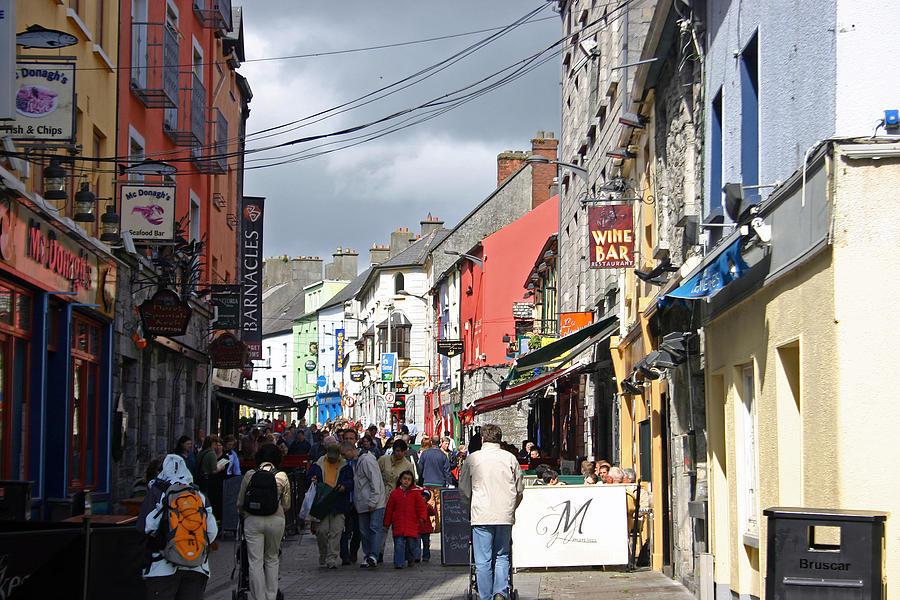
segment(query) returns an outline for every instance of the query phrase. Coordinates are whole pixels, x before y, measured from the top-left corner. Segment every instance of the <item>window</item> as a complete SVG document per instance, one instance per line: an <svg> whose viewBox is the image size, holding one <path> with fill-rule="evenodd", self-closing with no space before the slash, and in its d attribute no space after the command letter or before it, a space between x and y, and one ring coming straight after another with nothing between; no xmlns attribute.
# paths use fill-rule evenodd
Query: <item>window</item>
<svg viewBox="0 0 900 600"><path fill-rule="evenodd" d="M288 345L285 341L285 343L283 343L283 359L282 366L286 366L288 363Z"/></svg>
<svg viewBox="0 0 900 600"><path fill-rule="evenodd" d="M723 179L722 167L723 163L723 116L722 93L721 88L712 100L712 117L710 125L710 192L706 214L712 209L721 206Z"/></svg>
<svg viewBox="0 0 900 600"><path fill-rule="evenodd" d="M375 344L374 335L364 335L364 364L376 364L375 348Z"/></svg>
<svg viewBox="0 0 900 600"><path fill-rule="evenodd" d="M29 376L32 309L32 296L23 290L4 284L0 284L0 476L4 479L27 479L27 449L26 436L28 420Z"/></svg>
<svg viewBox="0 0 900 600"><path fill-rule="evenodd" d="M94 37L94 43L98 46L102 48L104 44L104 20L105 4L106 0L95 0L96 8L96 19Z"/></svg>
<svg viewBox="0 0 900 600"><path fill-rule="evenodd" d="M135 164L144 160L145 156L145 143L144 138L133 129L133 127L129 126L129 160L131 164ZM143 175L135 174L129 174L129 180L134 181L143 181Z"/></svg>
<svg viewBox="0 0 900 600"><path fill-rule="evenodd" d="M742 489L740 495L740 514L744 532L753 535L758 535L758 497L757 438L757 411L754 370L752 364L740 368L740 382L741 402L740 409L741 433L739 438L741 446L739 462L742 474L740 480Z"/></svg>
<svg viewBox="0 0 900 600"><path fill-rule="evenodd" d="M266 366L271 366L271 360L272 350L271 346L266 346Z"/></svg>
<svg viewBox="0 0 900 600"><path fill-rule="evenodd" d="M288 394L289 392L288 388L287 387L287 377L286 375L282 375L282 393L284 394Z"/></svg>
<svg viewBox="0 0 900 600"><path fill-rule="evenodd" d="M148 19L147 0L132 0L132 6L131 75L131 80L136 87L143 89L147 87L148 46L147 23ZM133 24L141 24L136 26Z"/></svg>
<svg viewBox="0 0 900 600"><path fill-rule="evenodd" d="M740 72L741 83L741 164L742 182L744 186L758 185L759 175L759 88L758 65L758 51L757 34L754 35L741 54Z"/></svg>
<svg viewBox="0 0 900 600"><path fill-rule="evenodd" d="M397 273L394 278L394 292L399 293L405 289L404 278L403 273Z"/></svg>
<svg viewBox="0 0 900 600"><path fill-rule="evenodd" d="M100 417L100 373L102 341L100 324L74 314L72 319L71 354L72 365L71 376L69 447L70 447L69 474L70 491L91 488L96 485L100 450L99 445Z"/></svg>
<svg viewBox="0 0 900 600"><path fill-rule="evenodd" d="M199 198L192 190L190 193L190 199L189 234L191 240L200 240L200 209L199 205L200 203Z"/></svg>
<svg viewBox="0 0 900 600"><path fill-rule="evenodd" d="M391 343L389 349L387 343L387 327L379 327L379 352L382 354L392 352L397 353L399 359L410 359L410 342L411 326L392 326L390 330Z"/></svg>

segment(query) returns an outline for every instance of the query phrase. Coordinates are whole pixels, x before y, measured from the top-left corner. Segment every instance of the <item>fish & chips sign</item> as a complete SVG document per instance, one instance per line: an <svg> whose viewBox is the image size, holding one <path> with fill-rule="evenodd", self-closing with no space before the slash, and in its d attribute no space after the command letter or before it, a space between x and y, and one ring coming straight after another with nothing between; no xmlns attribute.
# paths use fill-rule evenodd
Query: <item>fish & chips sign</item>
<svg viewBox="0 0 900 600"><path fill-rule="evenodd" d="M134 241L152 244L159 243L170 243L174 241L175 233L175 186L145 185L122 185L121 190L122 220L122 229L129 231Z"/></svg>

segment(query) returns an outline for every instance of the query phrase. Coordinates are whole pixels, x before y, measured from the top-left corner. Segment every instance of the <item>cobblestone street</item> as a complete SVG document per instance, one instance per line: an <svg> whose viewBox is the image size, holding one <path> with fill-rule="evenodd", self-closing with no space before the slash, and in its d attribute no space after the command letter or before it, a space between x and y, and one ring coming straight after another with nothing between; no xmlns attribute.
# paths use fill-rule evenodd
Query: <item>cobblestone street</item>
<svg viewBox="0 0 900 600"><path fill-rule="evenodd" d="M394 599L415 600L459 600L464 599L468 584L467 567L440 565L440 535L434 535L432 541L432 563L422 563L411 569L395 570L390 563L392 548L390 539L386 546L386 562L375 570L362 570L356 564L331 570L318 567L316 543L312 536L307 533L299 537L288 538L283 545L279 585L287 600L314 598L318 600ZM586 568L578 569L529 570L516 573L513 580L522 600L550 600L574 598L605 600L621 599L656 600L689 600L693 597L681 586L660 573L645 570L633 573ZM211 554L212 576L205 596L207 600L230 600L238 578L229 579L234 565L234 541L219 541L219 549Z"/></svg>

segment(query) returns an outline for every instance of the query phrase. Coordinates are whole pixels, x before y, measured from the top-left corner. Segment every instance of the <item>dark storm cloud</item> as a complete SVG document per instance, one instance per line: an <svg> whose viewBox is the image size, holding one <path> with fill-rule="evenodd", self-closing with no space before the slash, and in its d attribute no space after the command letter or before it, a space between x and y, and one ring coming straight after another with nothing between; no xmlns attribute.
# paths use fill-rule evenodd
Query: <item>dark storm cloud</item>
<svg viewBox="0 0 900 600"><path fill-rule="evenodd" d="M558 56L521 79L435 119L364 144L303 161L246 172L245 194L266 196L265 254L329 256L338 245L360 250L362 264L372 243L387 243L389 232L400 225L414 230L429 212L452 226L496 186L496 154L509 149L527 149L536 130L559 130L559 60ZM243 1L247 59L337 51L441 36L506 25L547 3L542 0L458 0L438 2L392 0L331 2ZM438 62L490 34L482 34L396 48L319 57L245 63L240 70L254 90L248 131L254 132L316 113L370 92ZM553 18L525 25L424 82L369 105L271 138L251 137L247 144L251 148L354 126L418 104L471 83L552 44L560 35L560 21L548 6L537 16ZM322 140L248 156L248 168L329 142Z"/></svg>

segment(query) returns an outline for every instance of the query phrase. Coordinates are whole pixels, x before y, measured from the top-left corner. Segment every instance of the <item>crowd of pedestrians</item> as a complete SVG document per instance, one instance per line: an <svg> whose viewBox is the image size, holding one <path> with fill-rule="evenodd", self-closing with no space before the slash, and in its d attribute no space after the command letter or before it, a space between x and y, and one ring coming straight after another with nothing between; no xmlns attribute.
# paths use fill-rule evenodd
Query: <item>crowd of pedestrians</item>
<svg viewBox="0 0 900 600"><path fill-rule="evenodd" d="M145 497L138 521L138 529L149 534L144 573L149 598L201 598L209 576L208 551L214 548L222 517L222 480L241 476L237 505L246 546L250 598L274 600L278 593L279 552L292 497L291 482L279 466L286 455L301 455L310 461L305 483L314 490L308 510L310 530L316 537L319 567L331 570L356 564L371 570L383 563L387 538L393 538L393 568L401 569L431 560L431 533L440 533L440 489L458 485L464 501L470 506L473 553L480 598L489 600L508 599L511 530L524 487L523 463L537 466L536 485L561 485L558 474L540 461L547 455L530 440L517 447L502 442L502 430L494 424L477 428L468 449L446 436L424 436L416 452L417 429L403 425L394 433L382 424L366 426L344 420L319 426L300 423L266 422L222 438L199 431L196 439L184 436L177 441L171 455L152 461L142 479L134 485ZM584 484L634 482L634 471L599 460L580 463ZM255 465L242 474L241 458ZM632 495L628 507L630 515L637 509ZM641 507L650 500L641 497Z"/></svg>

